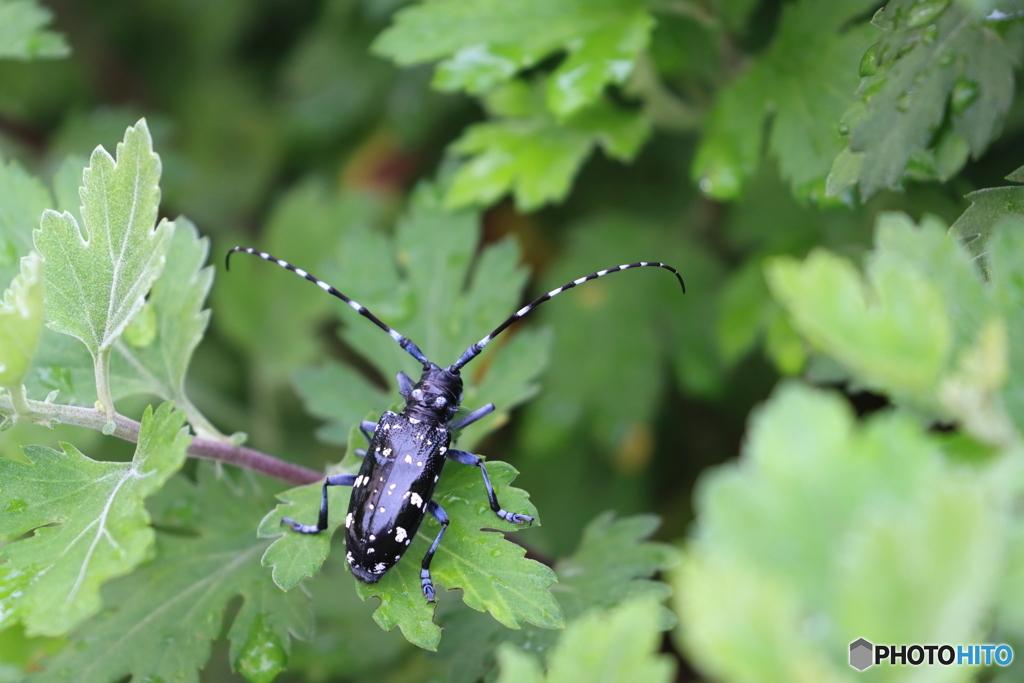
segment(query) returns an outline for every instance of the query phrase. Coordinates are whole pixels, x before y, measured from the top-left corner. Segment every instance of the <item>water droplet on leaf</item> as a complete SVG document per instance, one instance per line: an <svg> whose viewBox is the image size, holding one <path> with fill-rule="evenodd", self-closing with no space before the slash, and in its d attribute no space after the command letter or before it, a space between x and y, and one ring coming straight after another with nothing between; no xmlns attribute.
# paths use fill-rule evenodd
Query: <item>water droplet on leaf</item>
<svg viewBox="0 0 1024 683"><path fill-rule="evenodd" d="M859 68L859 75L862 77L867 77L873 75L878 72L877 55L877 44L873 45L866 51L861 60Z"/></svg>
<svg viewBox="0 0 1024 683"><path fill-rule="evenodd" d="M899 111L904 112L908 111L912 106L916 97L915 91L909 90L901 94L896 101L896 107Z"/></svg>
<svg viewBox="0 0 1024 683"><path fill-rule="evenodd" d="M909 7L907 18L907 25L910 27L917 27L929 24L935 20L946 8L950 4L950 0L919 0Z"/></svg>
<svg viewBox="0 0 1024 683"><path fill-rule="evenodd" d="M980 94L980 86L977 82L961 76L955 83L951 93L950 103L953 113L958 115L962 113L977 100Z"/></svg>
<svg viewBox="0 0 1024 683"><path fill-rule="evenodd" d="M287 657L283 647L276 633L269 627L267 614L260 614L256 618L252 626L244 647L235 662L235 669L240 673L251 683L271 683L280 671L284 669L287 663Z"/></svg>
<svg viewBox="0 0 1024 683"><path fill-rule="evenodd" d="M28 509L28 505L25 501L17 499L11 499L4 509L5 512L20 513Z"/></svg>

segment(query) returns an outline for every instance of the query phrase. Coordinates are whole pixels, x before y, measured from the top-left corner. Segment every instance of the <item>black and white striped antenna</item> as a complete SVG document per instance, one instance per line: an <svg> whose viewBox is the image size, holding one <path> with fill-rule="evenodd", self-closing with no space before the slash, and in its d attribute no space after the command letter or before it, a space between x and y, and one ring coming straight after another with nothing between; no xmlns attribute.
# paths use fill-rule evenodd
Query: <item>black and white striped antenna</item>
<svg viewBox="0 0 1024 683"><path fill-rule="evenodd" d="M342 300L361 315L368 319L391 336L401 347L425 367L430 366L429 362L416 344L383 322L365 307L350 298L329 284L315 277L304 270L294 266L265 252L261 252L249 247L236 246L229 251L226 256L225 267L229 269L231 255L236 252L244 252L274 263L295 273L318 286L325 291Z"/></svg>
<svg viewBox="0 0 1024 683"><path fill-rule="evenodd" d="M685 295L685 284L679 272L666 264L658 262L637 262L622 265L596 272L569 282L541 296L516 312L484 338L470 346L453 365L448 368L449 372L457 373L464 366L474 358L499 334L514 322L522 318L542 303L569 289L588 281L602 277L610 273L641 267L658 267L671 271L677 278Z"/></svg>

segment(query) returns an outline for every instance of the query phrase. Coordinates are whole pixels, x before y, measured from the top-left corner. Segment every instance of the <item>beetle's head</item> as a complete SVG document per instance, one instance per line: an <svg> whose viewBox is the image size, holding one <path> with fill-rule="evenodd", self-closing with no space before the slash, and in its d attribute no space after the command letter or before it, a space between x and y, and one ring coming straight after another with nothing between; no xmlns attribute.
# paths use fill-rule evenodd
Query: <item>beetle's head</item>
<svg viewBox="0 0 1024 683"><path fill-rule="evenodd" d="M433 414L441 422L448 422L458 409L463 395L463 380L457 371L452 372L450 368L442 368L434 364L425 365L420 379L407 398L407 404Z"/></svg>

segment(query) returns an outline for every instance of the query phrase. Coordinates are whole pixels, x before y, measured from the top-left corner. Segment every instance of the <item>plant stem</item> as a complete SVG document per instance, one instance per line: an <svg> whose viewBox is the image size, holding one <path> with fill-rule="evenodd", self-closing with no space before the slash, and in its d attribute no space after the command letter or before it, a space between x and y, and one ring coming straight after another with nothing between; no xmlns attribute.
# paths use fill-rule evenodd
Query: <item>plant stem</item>
<svg viewBox="0 0 1024 683"><path fill-rule="evenodd" d="M226 442L194 437L188 451L188 456L222 462L245 468L290 483L302 485L322 480L324 475L311 469L283 461L264 453L241 446L236 446ZM0 395L0 412L14 414L16 418L29 418L34 421L45 420L103 431L109 420L102 410L49 403L28 399L16 410L11 394ZM141 424L116 412L113 417L114 430L111 435L133 443L137 443Z"/></svg>

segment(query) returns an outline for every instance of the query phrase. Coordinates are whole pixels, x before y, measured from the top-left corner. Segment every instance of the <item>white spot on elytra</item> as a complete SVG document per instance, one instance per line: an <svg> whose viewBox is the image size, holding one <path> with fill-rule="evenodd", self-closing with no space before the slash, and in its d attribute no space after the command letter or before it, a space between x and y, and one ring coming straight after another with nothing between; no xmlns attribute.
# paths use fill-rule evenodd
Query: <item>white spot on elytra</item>
<svg viewBox="0 0 1024 683"><path fill-rule="evenodd" d="M391 452L392 454L392 449L390 448L385 448L382 454L386 457L390 456Z"/></svg>
<svg viewBox="0 0 1024 683"><path fill-rule="evenodd" d="M412 460L411 455L406 455L405 458L405 462L411 464L412 462Z"/></svg>
<svg viewBox="0 0 1024 683"><path fill-rule="evenodd" d="M435 484L438 481L439 477L438 475L435 475L434 480Z"/></svg>
<svg viewBox="0 0 1024 683"><path fill-rule="evenodd" d="M383 563L379 563L375 565L374 569L374 573L383 573L385 570L385 564Z"/></svg>
<svg viewBox="0 0 1024 683"><path fill-rule="evenodd" d="M376 540L376 536L372 534L369 536L369 540L372 541Z"/></svg>
<svg viewBox="0 0 1024 683"><path fill-rule="evenodd" d="M407 536L407 533L405 529L401 527L397 527L395 537L396 542L401 542L405 540Z"/></svg>
<svg viewBox="0 0 1024 683"><path fill-rule="evenodd" d="M411 495L411 503L418 508L423 506L423 500L419 494L413 492Z"/></svg>
<svg viewBox="0 0 1024 683"><path fill-rule="evenodd" d="M374 504L370 503L368 503L368 508L369 510L373 510L374 508Z"/></svg>
<svg viewBox="0 0 1024 683"><path fill-rule="evenodd" d="M345 524L346 528L350 528L352 523L353 519L352 513L348 513L346 517L346 522Z"/></svg>
<svg viewBox="0 0 1024 683"><path fill-rule="evenodd" d="M423 467L423 462L421 461L417 461L417 463L416 463L418 467Z"/></svg>
<svg viewBox="0 0 1024 683"><path fill-rule="evenodd" d="M403 495L402 498L404 499L410 496L410 491L406 491Z"/></svg>
<svg viewBox="0 0 1024 683"><path fill-rule="evenodd" d="M420 420L415 418L409 418L410 423L415 424L419 424L420 422Z"/></svg>
<svg viewBox="0 0 1024 683"><path fill-rule="evenodd" d="M375 553L375 549L371 547L372 548L368 548L367 552L368 554Z"/></svg>
<svg viewBox="0 0 1024 683"><path fill-rule="evenodd" d="M407 539L405 542L405 543L407 546L411 543L411 539Z"/></svg>
<svg viewBox="0 0 1024 683"><path fill-rule="evenodd" d="M347 552L346 557L347 560L350 565L352 565L354 560L351 552Z"/></svg>
<svg viewBox="0 0 1024 683"><path fill-rule="evenodd" d="M397 484L391 484L389 487L390 490L392 490L396 488Z"/></svg>
<svg viewBox="0 0 1024 683"><path fill-rule="evenodd" d="M382 513L386 512L386 510L382 505L379 509Z"/></svg>
<svg viewBox="0 0 1024 683"><path fill-rule="evenodd" d="M442 446L439 450L440 454L444 455L447 451L448 450L447 447Z"/></svg>

